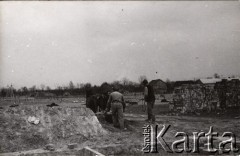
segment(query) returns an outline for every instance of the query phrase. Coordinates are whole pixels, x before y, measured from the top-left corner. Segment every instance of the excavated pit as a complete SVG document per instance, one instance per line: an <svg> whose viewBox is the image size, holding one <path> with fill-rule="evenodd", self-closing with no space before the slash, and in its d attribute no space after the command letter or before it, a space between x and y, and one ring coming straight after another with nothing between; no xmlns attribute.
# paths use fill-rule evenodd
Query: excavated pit
<svg viewBox="0 0 240 156"><path fill-rule="evenodd" d="M80 144L92 137L105 135L107 133L102 127L94 113L89 109L84 106L74 107L62 106L52 107L48 107L44 105L27 105L29 106L6 107L0 110L0 153L4 153L22 151L37 149L42 149L48 144L54 144L55 148L60 148L70 143L76 143ZM39 119L39 123L37 122L30 122L29 117L34 117L34 119Z"/></svg>

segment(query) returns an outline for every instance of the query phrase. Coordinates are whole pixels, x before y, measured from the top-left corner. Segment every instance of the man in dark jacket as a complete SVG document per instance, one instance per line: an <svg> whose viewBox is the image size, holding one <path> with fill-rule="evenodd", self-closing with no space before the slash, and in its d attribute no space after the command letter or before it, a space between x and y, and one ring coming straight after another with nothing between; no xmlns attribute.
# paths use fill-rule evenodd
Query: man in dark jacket
<svg viewBox="0 0 240 156"><path fill-rule="evenodd" d="M155 115L153 113L153 109L155 101L155 97L153 87L150 85L149 85L147 80L145 80L147 79L143 80L142 84L144 85L144 99L147 103L147 107L148 119L146 121L154 123L155 121Z"/></svg>
<svg viewBox="0 0 240 156"><path fill-rule="evenodd" d="M98 96L94 95L94 93L91 87L87 87L86 90L86 107L91 109L94 113L96 113L98 108L97 103L97 97Z"/></svg>

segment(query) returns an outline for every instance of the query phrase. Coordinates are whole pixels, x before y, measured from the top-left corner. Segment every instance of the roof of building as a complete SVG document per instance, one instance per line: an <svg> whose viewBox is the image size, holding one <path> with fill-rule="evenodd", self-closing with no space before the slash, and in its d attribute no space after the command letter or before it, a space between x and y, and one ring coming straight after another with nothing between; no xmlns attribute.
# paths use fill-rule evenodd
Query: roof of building
<svg viewBox="0 0 240 156"><path fill-rule="evenodd" d="M156 85L159 81L164 83L165 85L165 82L164 81L160 79L155 79L157 80L153 80L148 83L151 85Z"/></svg>
<svg viewBox="0 0 240 156"><path fill-rule="evenodd" d="M237 78L225 78L229 81L234 80L240 80L240 78L236 77Z"/></svg>
<svg viewBox="0 0 240 156"><path fill-rule="evenodd" d="M201 83L202 82L204 84L214 84L223 80L219 78L212 78L210 79L199 79Z"/></svg>

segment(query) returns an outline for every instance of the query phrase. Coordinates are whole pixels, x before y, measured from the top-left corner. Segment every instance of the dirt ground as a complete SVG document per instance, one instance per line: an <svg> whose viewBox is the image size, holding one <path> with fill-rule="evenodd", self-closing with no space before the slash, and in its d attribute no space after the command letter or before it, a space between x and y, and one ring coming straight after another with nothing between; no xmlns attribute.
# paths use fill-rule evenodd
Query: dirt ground
<svg viewBox="0 0 240 156"><path fill-rule="evenodd" d="M125 122L127 129L126 131L122 131L117 128L114 128L111 123L106 122L103 116L97 116L103 128L107 131L107 135L95 137L90 137L80 141L74 140L80 147L88 146L106 155L142 155L144 154L142 150L143 146L143 127L149 124L144 121L147 117L145 107L142 105L128 105L124 114ZM177 139L173 136L178 132L184 132L190 135L190 139L192 136L192 132L200 132L202 131L206 133L209 131L210 126L213 126L213 130L219 133L220 137L224 132L231 132L236 135L237 145L240 150L240 143L239 145L240 137L240 114L235 113L234 115L225 113L221 117L221 114L215 115L203 115L199 116L195 115L189 115L173 114L169 112L167 103L158 103L154 108L154 112L156 115L156 122L159 126L159 132L163 124L167 125L171 125L168 131L163 138L169 143ZM61 103L56 100L50 100L46 99L41 101L27 102L21 104L23 105L30 105L34 104L39 105L45 105L54 102L61 106L78 107L84 104L84 99L72 98L70 99L64 99ZM4 107L8 107L14 103L1 101L1 107L0 112ZM169 154L162 150L159 145L159 153L155 154L147 154L150 155L167 155ZM3 132L3 125L0 125L0 129L1 135L6 135L7 132ZM13 148L14 151L9 150L1 151L0 152L1 153L13 152L18 150ZM68 144L63 142L62 144L56 148L63 148ZM26 148L23 150L29 150L35 148L29 144L30 149ZM40 146L35 146L38 148L44 146L45 142ZM181 154L186 156L186 153ZM14 126L12 130L14 132ZM14 147L14 144L10 145ZM179 155L178 153L173 155ZM191 153L187 155L192 155Z"/></svg>
<svg viewBox="0 0 240 156"><path fill-rule="evenodd" d="M237 138L236 139L238 143L237 145L240 149L240 143L239 145L240 138L239 134L240 130L240 121L238 117L236 118L207 117L197 116L170 116L165 112L156 115L156 121L159 126L159 133L162 128L161 125L171 125L168 131L163 138L170 144L177 139L174 137L177 132L184 132L188 134L190 139L192 136L192 132L203 132L208 133L211 125L213 128L214 132L218 132L220 137L224 132L231 132L235 134ZM136 153L142 154L143 140L143 126L149 124L144 121L147 117L144 112L140 112L137 110L141 110L141 106L129 106L125 114L125 121L128 131L124 132L119 132L119 130L112 128L111 124L107 123L102 120L100 120L104 128L105 128L111 132L107 138L101 138L99 143L97 143L100 147L108 144L118 144L121 150L117 151L117 153L115 149L113 154L127 155ZM162 150L159 145L160 149L158 155L166 155L169 154ZM103 150L96 148L106 154L110 154ZM202 143L200 146L205 147ZM198 153L206 155L206 153L202 153ZM160 106L156 108L162 108ZM156 109L155 112L159 112ZM215 144L216 147L219 144ZM187 155L193 155L191 153ZM184 152L183 155L186 155Z"/></svg>

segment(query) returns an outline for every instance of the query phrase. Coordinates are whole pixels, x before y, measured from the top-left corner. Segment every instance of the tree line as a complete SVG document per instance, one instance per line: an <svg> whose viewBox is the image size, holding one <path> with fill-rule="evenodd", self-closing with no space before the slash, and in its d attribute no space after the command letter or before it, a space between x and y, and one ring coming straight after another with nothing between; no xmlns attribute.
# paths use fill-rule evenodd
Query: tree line
<svg viewBox="0 0 240 156"><path fill-rule="evenodd" d="M129 93L134 92L141 92L143 91L143 87L141 84L142 80L147 78L144 76L140 76L139 78L139 82L135 82L131 81L127 78L124 78L120 81L114 81L110 83L106 82L104 82L100 85L93 85L90 83L78 83L74 84L71 80L68 85L62 86L57 86L56 88L52 89L48 86L46 86L42 84L38 87L35 85L29 88L25 86L20 88L21 89L15 89L14 86L10 86L4 87L0 89L0 95L1 97L22 96L28 96L32 97L36 96L37 93L51 93L57 96L70 96L81 95L85 95L86 89L90 89L96 94L104 94L112 91L112 87L115 85L119 86L120 91L124 93L129 92Z"/></svg>
<svg viewBox="0 0 240 156"><path fill-rule="evenodd" d="M134 82L125 77L126 78L122 78L122 80L118 81L114 81L110 83L108 82L104 82L100 85L93 85L90 83L78 83L74 84L71 80L68 85L62 86L58 86L53 89L46 85L42 84L38 87L34 84L33 86L28 88L26 86L19 88L21 89L16 89L12 86L9 86L0 88L0 97L11 97L12 95L23 96L35 96L37 92L38 93L52 93L56 95L56 96L73 95L85 95L86 91L87 88L91 88L94 93L97 94L104 94L107 92L111 92L114 85L118 85L120 89L120 91L124 93L128 92L130 93L135 92L133 93L141 92L143 91L143 87L141 84L142 81L148 78L144 75L142 75L138 77L138 82ZM174 81L171 81L167 78L165 82L167 86L167 93L172 93L174 89ZM220 78L219 74L216 73L212 75L215 78ZM238 76L230 76L234 78Z"/></svg>

